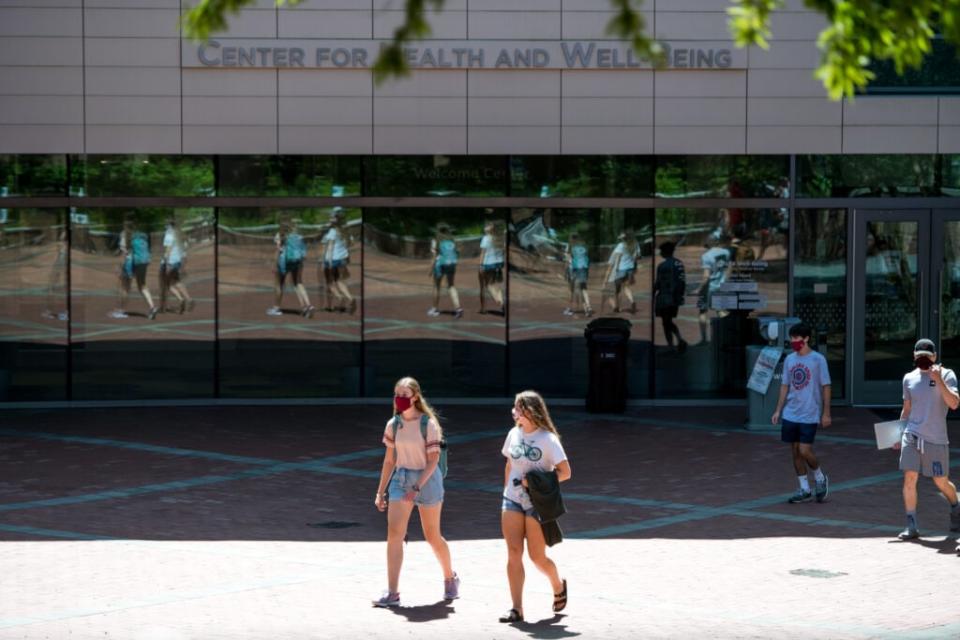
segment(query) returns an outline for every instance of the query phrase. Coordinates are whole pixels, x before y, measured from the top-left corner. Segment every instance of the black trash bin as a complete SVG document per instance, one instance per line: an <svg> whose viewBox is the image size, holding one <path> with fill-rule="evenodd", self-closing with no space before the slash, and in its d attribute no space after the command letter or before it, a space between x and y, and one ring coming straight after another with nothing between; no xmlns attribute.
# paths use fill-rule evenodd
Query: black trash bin
<svg viewBox="0 0 960 640"><path fill-rule="evenodd" d="M625 411L627 391L627 367L631 322L622 318L598 318L589 323L585 330L585 337L587 341L589 362L589 378L586 405L588 411L613 413Z"/></svg>

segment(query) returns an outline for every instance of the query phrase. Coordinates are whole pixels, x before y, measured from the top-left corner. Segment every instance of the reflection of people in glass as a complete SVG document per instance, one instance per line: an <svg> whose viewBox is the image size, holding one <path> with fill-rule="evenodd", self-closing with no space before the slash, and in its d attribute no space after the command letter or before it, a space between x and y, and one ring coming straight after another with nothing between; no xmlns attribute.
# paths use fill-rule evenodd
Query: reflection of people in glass
<svg viewBox="0 0 960 640"><path fill-rule="evenodd" d="M374 504L378 510L387 512L387 558L388 588L381 598L372 602L375 607L395 607L400 605L399 581L403 558L403 546L410 517L415 505L418 509L423 533L441 566L444 579L444 600L453 600L459 597L460 579L453 570L449 546L441 533L441 513L444 497L443 474L439 465L442 445L442 430L435 412L423 396L418 382L410 376L397 381L394 389L393 416L386 424L382 440L386 448Z"/></svg>
<svg viewBox="0 0 960 640"><path fill-rule="evenodd" d="M326 285L325 294L325 311L333 311L335 300L338 311L348 311L352 314L356 311L357 303L350 293L347 285L349 257L349 237L344 229L342 211L336 210L331 214L330 227L323 237L323 273Z"/></svg>
<svg viewBox="0 0 960 640"><path fill-rule="evenodd" d="M746 225L743 210L737 206L721 209L723 230L728 235L738 238L744 238L746 235ZM728 184L727 196L732 199L740 198L744 197L744 193L737 179L731 178Z"/></svg>
<svg viewBox="0 0 960 640"><path fill-rule="evenodd" d="M301 306L301 314L305 317L311 317L315 309L310 303L309 297L302 282L303 262L306 256L306 244L298 228L296 221L282 222L274 240L277 253L277 260L275 286L275 305L267 310L267 315L278 316L282 315L281 306L286 277L289 273L294 285L294 290Z"/></svg>
<svg viewBox="0 0 960 640"><path fill-rule="evenodd" d="M587 289L590 261L587 247L579 234L570 233L565 258L567 264L566 273L570 291L569 306L563 311L564 315L573 316L582 302L583 311L588 318L593 314Z"/></svg>
<svg viewBox="0 0 960 640"><path fill-rule="evenodd" d="M148 316L151 320L155 318L159 310L154 304L152 297L146 282L147 269L151 260L150 243L149 235L135 226L132 220L127 219L120 237L119 247L123 258L120 275L119 308L110 313L110 317L119 319L128 317L125 308L130 289L131 282L135 280L139 291L149 307Z"/></svg>
<svg viewBox="0 0 960 640"><path fill-rule="evenodd" d="M62 298L60 293L66 273L66 258L68 246L66 228L57 231L57 253L49 275L46 293L46 308L41 315L45 318L65 321L69 319L68 312L65 310L58 313L53 313L53 308L60 305L57 300Z"/></svg>
<svg viewBox="0 0 960 640"><path fill-rule="evenodd" d="M486 295L489 294L500 308L500 312L503 313L504 301L501 285L503 281L504 255L504 234L500 225L489 221L484 228L484 234L480 244L481 249L479 278L480 292L480 313L486 313Z"/></svg>
<svg viewBox="0 0 960 640"><path fill-rule="evenodd" d="M632 230L626 230L620 235L619 240L608 261L608 267L604 279L605 283L613 283L614 287L613 296L613 311L618 313L621 309L621 295L625 296L630 304L630 313L636 313L636 305L630 285L634 282L634 277L639 250L635 235Z"/></svg>
<svg viewBox="0 0 960 640"><path fill-rule="evenodd" d="M783 236L787 233L789 225L789 211L788 207L762 209L760 213L760 250L757 259L762 260L768 247L782 241ZM773 191L773 197L785 199L789 197L789 178L781 178L776 187L766 186Z"/></svg>
<svg viewBox="0 0 960 640"><path fill-rule="evenodd" d="M173 293L179 302L178 313L182 314L185 310L192 311L194 307L194 301L190 296L185 285L182 281L184 274L183 268L186 255L186 250L181 231L175 218L168 219L163 241L164 255L160 268L162 285L164 288L161 293L161 308L165 309L166 294L168 290Z"/></svg>
<svg viewBox="0 0 960 640"><path fill-rule="evenodd" d="M700 285L697 289L700 333L700 344L708 343L707 327L709 319L708 313L712 305L712 299L714 295L726 279L727 272L732 258L730 250L721 245L725 244L726 237L709 235L704 246L706 250L701 257L702 276Z"/></svg>
<svg viewBox="0 0 960 640"><path fill-rule="evenodd" d="M456 241L448 224L442 222L437 225L436 236L431 242L431 251L433 258L431 273L434 288L433 295L433 305L427 312L428 316L435 317L440 315L439 307L440 293L443 280L446 279L449 296L454 307L454 316L459 318L463 316L463 310L460 304L459 296L454 284L459 254Z"/></svg>
<svg viewBox="0 0 960 640"><path fill-rule="evenodd" d="M659 246L660 254L663 260L657 267L654 285L655 314L661 318L666 342L672 348L676 337L678 353L682 353L686 351L687 344L674 321L678 314L679 307L683 305L686 285L685 270L682 262L673 257L676 245L672 242L664 242Z"/></svg>

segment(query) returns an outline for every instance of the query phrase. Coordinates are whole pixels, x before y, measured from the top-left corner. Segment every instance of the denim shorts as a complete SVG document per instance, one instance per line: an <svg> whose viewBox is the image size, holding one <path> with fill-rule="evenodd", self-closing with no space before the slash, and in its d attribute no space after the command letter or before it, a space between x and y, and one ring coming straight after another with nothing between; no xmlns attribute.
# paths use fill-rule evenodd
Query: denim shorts
<svg viewBox="0 0 960 640"><path fill-rule="evenodd" d="M422 470L401 468L398 467L391 478L388 488L388 500L394 502L400 502L408 491L412 491L413 486L421 476ZM434 506L443 502L444 492L442 473L438 467L429 479L421 488L420 492L416 494L413 500L414 504L420 506Z"/></svg>
<svg viewBox="0 0 960 640"><path fill-rule="evenodd" d="M515 501L503 496L502 501L501 511L510 511L524 514L526 516L539 520L539 516L534 508L524 510L523 506Z"/></svg>

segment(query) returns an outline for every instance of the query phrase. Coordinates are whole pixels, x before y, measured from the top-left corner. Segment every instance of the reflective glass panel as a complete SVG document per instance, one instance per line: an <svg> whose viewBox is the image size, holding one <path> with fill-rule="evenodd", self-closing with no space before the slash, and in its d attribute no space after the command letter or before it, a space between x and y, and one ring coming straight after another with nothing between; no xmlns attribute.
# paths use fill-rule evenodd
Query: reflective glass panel
<svg viewBox="0 0 960 640"><path fill-rule="evenodd" d="M220 392L221 397L356 397L360 395L361 284L363 267L360 210L336 207L325 209L223 209L219 210L218 257Z"/></svg>
<svg viewBox="0 0 960 640"><path fill-rule="evenodd" d="M218 196L354 196L361 194L361 171L362 159L357 156L219 156L217 160L218 174Z"/></svg>
<svg viewBox="0 0 960 640"><path fill-rule="evenodd" d="M960 155L941 155L939 159L941 170L941 182L940 191L942 196L960 196Z"/></svg>
<svg viewBox="0 0 960 640"><path fill-rule="evenodd" d="M843 155L797 156L797 170L799 186L798 197L892 197L933 196L941 194L937 175L937 155L903 155Z"/></svg>
<svg viewBox="0 0 960 640"><path fill-rule="evenodd" d="M939 239L935 237L934 242L943 242L943 264L934 266L938 269L936 277L940 287L939 298L940 338L939 359L954 369L953 363L960 361L960 220L943 221L943 230Z"/></svg>
<svg viewBox="0 0 960 640"><path fill-rule="evenodd" d="M910 354L918 337L918 290L919 224L914 221L868 221L863 241L866 251L864 269L865 278L864 337L865 380L897 380L902 377L904 368L904 354Z"/></svg>
<svg viewBox="0 0 960 640"><path fill-rule="evenodd" d="M456 156L435 155L431 156L380 156L364 158L364 196L430 196L445 197L468 196L474 197L507 195L510 180L507 156Z"/></svg>
<svg viewBox="0 0 960 640"><path fill-rule="evenodd" d="M213 158L206 156L115 155L71 156L70 194L76 196L205 196L214 195Z"/></svg>
<svg viewBox="0 0 960 640"><path fill-rule="evenodd" d="M788 209L743 209L732 207L723 209L657 209L656 217L658 257L654 288L658 291L671 291L670 303L655 301L659 325L655 333L656 397L700 398L744 397L746 380L745 346L758 343L756 316L785 316L788 299ZM672 251L674 260L682 265L683 281L680 285L680 267L663 267L665 244Z"/></svg>
<svg viewBox="0 0 960 640"><path fill-rule="evenodd" d="M655 191L657 197L673 197L694 198L699 197L722 198L787 198L790 194L788 156L658 156L656 160Z"/></svg>
<svg viewBox="0 0 960 640"><path fill-rule="evenodd" d="M931 42L931 49L924 56L918 69L908 65L900 73L892 60L872 60L869 69L876 75L866 88L866 94L891 94L900 95L923 94L953 94L960 93L960 67L957 63L957 50L954 45L944 40L942 35L936 35Z"/></svg>
<svg viewBox="0 0 960 640"><path fill-rule="evenodd" d="M618 316L628 319L632 325L628 364L628 386L630 397L640 398L649 396L650 301L652 234L652 212L647 210L600 209L514 209L511 213L510 256L510 388L534 388L546 393L584 398L589 375L587 345L584 335L584 328L595 316Z"/></svg>
<svg viewBox="0 0 960 640"><path fill-rule="evenodd" d="M644 156L511 156L510 161L511 183L511 195L532 197L653 197L654 158Z"/></svg>
<svg viewBox="0 0 960 640"><path fill-rule="evenodd" d="M846 325L847 307L847 238L846 209L797 210L795 224L795 250L793 285L794 314L812 329L811 346L826 357L832 380L832 394L834 399L845 398Z"/></svg>
<svg viewBox="0 0 960 640"><path fill-rule="evenodd" d="M208 398L214 394L215 370L214 346L215 272L214 222L212 209L150 209L129 210L113 209L83 210L71 213L71 301L73 384L73 399Z"/></svg>
<svg viewBox="0 0 960 640"><path fill-rule="evenodd" d="M397 379L410 374L420 381L426 395L454 397L503 396L505 392L505 319L503 305L505 292L505 211L492 209L410 209L386 208L365 210L365 302L364 333L366 395L389 396Z"/></svg>
<svg viewBox="0 0 960 640"><path fill-rule="evenodd" d="M66 166L66 155L0 155L0 197L15 196L62 196L66 194L67 171Z"/></svg>
<svg viewBox="0 0 960 640"><path fill-rule="evenodd" d="M68 336L67 264L67 230L64 210L6 209L0 208L0 401L61 400L66 398L66 348Z"/></svg>

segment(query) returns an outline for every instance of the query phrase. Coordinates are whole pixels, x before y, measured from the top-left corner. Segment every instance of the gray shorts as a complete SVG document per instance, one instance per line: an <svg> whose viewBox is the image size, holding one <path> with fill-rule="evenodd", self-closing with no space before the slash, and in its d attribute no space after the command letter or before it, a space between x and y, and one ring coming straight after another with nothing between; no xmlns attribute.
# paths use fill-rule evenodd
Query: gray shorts
<svg viewBox="0 0 960 640"><path fill-rule="evenodd" d="M901 451L899 468L903 471L916 471L927 477L946 477L949 473L949 446L924 442L922 453L918 447L919 442L916 436L910 433L904 433L901 443Z"/></svg>

